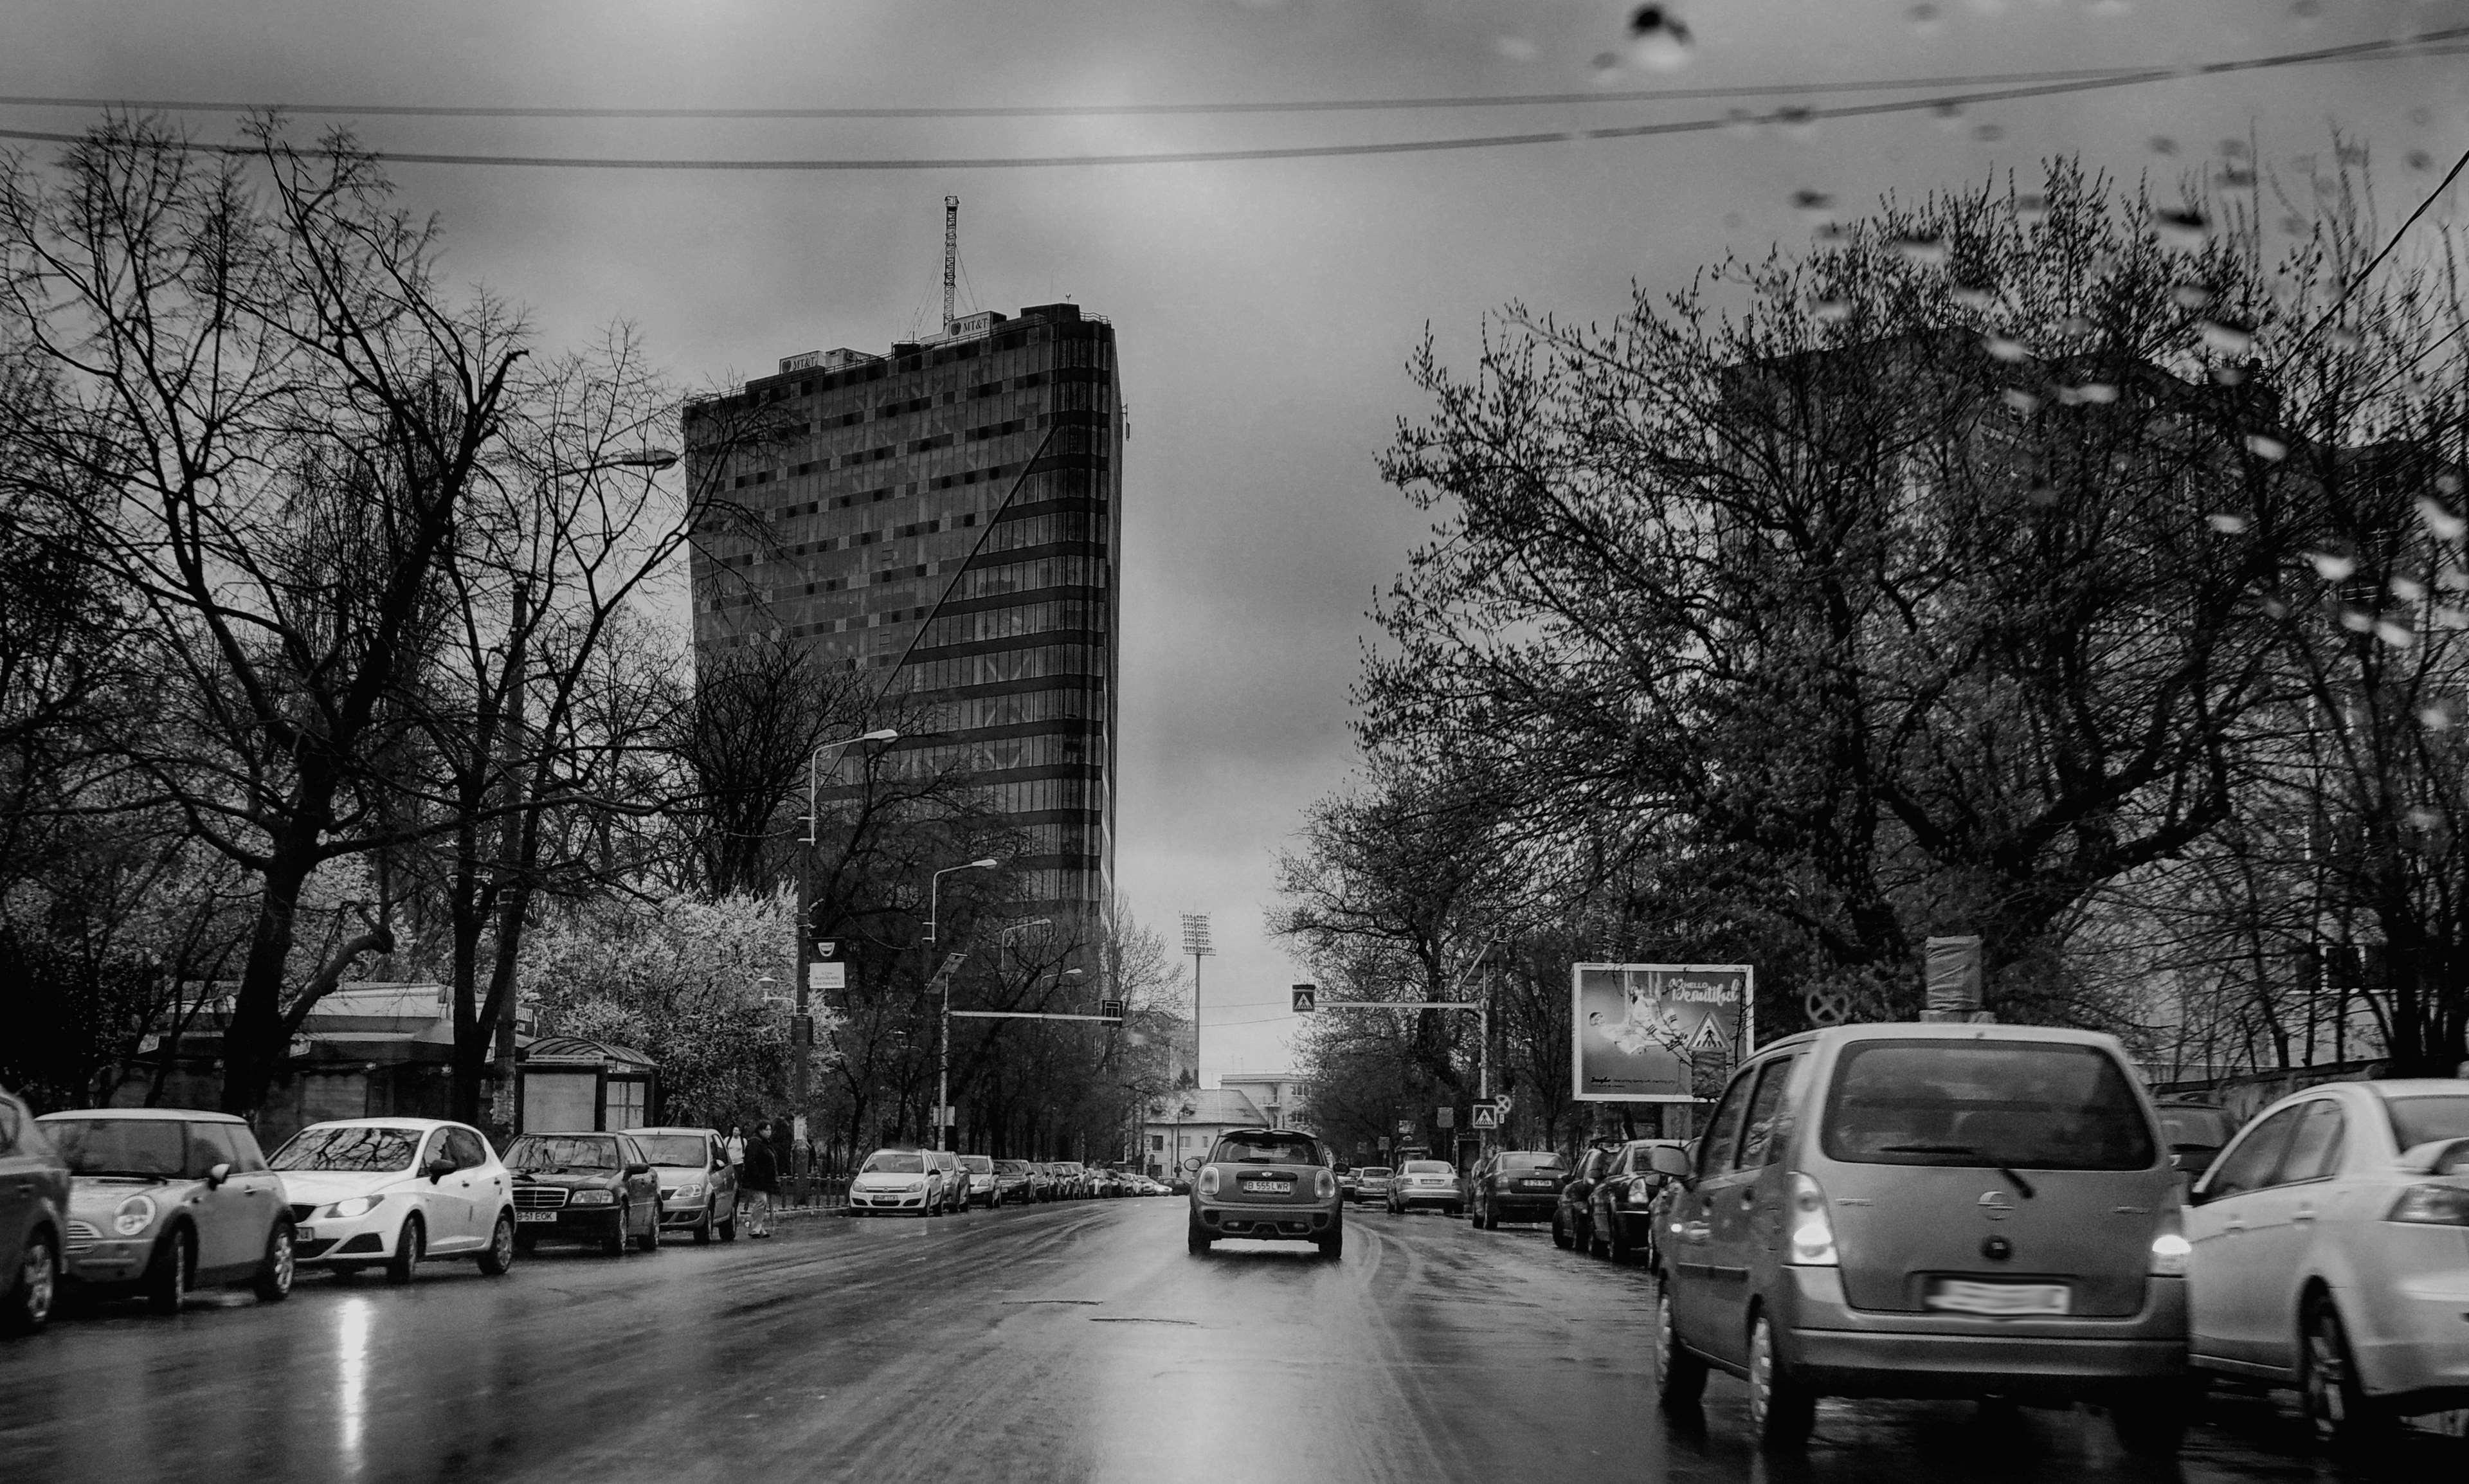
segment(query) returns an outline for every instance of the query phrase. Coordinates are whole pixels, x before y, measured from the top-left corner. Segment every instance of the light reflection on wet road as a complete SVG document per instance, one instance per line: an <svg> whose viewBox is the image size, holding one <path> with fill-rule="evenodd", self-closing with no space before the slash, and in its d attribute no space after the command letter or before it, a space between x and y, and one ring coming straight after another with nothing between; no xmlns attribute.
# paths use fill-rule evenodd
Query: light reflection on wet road
<svg viewBox="0 0 2469 1484"><path fill-rule="evenodd" d="M1839 1484L2108 1478L2133 1472L2099 1419L2076 1412L1988 1413L1965 1403L1826 1403L1805 1462L1766 1462L1745 1444L1739 1386L1718 1377L1700 1419L1672 1422L1652 1403L1648 1276L1556 1249L1536 1228L1485 1233L1439 1217L1352 1213L1345 1260L1324 1263L1308 1248L1226 1243L1206 1259L1184 1252L1182 1201L1155 1199L984 1213L935 1221L784 1220L779 1239L619 1257L544 1249L495 1281L461 1264L435 1264L411 1289L310 1275L285 1305L214 1295L174 1320L115 1307L0 1347L0 1472L10 1480L712 1480L737 1478L1199 1481L1807 1480ZM2419 1439L2363 1469L2337 1470L2314 1454L2283 1400L2217 1399L2177 1471L2149 1473L2188 1480L2458 1477L2469 1455L2457 1440Z"/></svg>

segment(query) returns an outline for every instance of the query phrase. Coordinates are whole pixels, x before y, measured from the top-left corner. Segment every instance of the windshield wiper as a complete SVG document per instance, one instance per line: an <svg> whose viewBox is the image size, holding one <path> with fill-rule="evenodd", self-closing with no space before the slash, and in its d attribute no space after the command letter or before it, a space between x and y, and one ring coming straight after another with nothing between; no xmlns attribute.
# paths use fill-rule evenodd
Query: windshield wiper
<svg viewBox="0 0 2469 1484"><path fill-rule="evenodd" d="M2013 1184L2025 1199L2035 1198L2036 1194L2031 1184L2013 1169L2005 1165L1991 1162L1983 1152L1971 1146L1948 1144L1899 1144L1881 1147L1877 1152L1900 1152L1931 1153L1969 1156L1979 1161L1987 1168L1991 1168Z"/></svg>

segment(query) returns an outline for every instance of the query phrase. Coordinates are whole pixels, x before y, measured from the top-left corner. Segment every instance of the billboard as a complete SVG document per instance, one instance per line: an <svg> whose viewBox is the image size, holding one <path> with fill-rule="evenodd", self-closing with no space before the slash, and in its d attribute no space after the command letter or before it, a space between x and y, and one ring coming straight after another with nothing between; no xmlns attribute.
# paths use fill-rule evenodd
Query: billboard
<svg viewBox="0 0 2469 1484"><path fill-rule="evenodd" d="M1728 1069L1749 1045L1753 1030L1754 969L1746 965L1580 963L1573 965L1573 1097L1592 1101L1684 1102L1695 1101L1693 1073L1701 1068Z"/></svg>

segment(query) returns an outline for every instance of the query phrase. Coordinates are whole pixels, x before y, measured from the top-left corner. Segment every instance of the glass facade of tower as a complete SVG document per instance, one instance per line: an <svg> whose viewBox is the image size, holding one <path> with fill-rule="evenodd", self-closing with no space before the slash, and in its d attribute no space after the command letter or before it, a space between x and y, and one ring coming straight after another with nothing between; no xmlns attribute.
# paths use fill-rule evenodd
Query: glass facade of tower
<svg viewBox="0 0 2469 1484"><path fill-rule="evenodd" d="M1065 304L961 317L934 341L895 344L888 357L844 350L794 357L734 398L691 408L686 423L690 475L715 482L742 518L706 523L694 555L695 636L701 651L775 637L806 647L823 661L876 675L887 701L927 707L894 755L906 766L958 771L1028 845L1013 864L1030 901L1093 907L1109 899L1112 880L1121 410L1112 325ZM743 425L751 413L784 432L750 452L728 452L720 429Z"/></svg>

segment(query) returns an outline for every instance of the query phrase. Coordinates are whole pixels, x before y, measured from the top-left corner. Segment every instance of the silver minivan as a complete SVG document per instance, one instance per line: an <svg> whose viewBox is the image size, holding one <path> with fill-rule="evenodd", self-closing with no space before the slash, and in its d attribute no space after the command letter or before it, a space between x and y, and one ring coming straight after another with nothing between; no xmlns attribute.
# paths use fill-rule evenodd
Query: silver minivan
<svg viewBox="0 0 2469 1484"><path fill-rule="evenodd" d="M1694 1154L1658 1148L1651 1162L1679 1184L1666 1210L1656 1339L1660 1399L1668 1408L1694 1407L1711 1367L1747 1381L1752 1427L1764 1445L1791 1446L1806 1438L1820 1396L1964 1397L2107 1403L2121 1444L2138 1454L2175 1451L2190 1406L2180 1182L2149 1101L2113 1038L2078 1031L1967 1023L1848 1026L1791 1036L1759 1050L1730 1080Z"/></svg>

